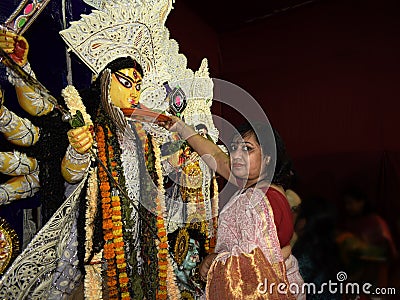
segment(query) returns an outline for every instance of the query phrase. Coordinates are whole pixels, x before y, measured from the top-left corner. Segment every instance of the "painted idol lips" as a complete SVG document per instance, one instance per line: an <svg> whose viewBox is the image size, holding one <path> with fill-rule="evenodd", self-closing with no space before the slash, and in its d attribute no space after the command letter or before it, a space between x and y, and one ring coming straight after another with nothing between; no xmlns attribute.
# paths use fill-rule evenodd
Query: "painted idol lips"
<svg viewBox="0 0 400 300"><path fill-rule="evenodd" d="M129 100L128 100L130 104L135 105L139 104L138 103L138 101L137 100L133 98L129 98Z"/></svg>

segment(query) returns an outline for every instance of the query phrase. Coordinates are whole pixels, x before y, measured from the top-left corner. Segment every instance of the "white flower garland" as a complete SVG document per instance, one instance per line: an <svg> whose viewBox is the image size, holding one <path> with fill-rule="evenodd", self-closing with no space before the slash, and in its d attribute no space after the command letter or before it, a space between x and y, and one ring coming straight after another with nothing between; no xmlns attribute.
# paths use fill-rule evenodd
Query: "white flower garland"
<svg viewBox="0 0 400 300"><path fill-rule="evenodd" d="M86 112L86 108L82 101L82 100L78 92L74 86L70 85L69 85L64 89L63 89L61 93L64 98L66 104L72 116L75 115L78 110L82 113L84 120L86 125L92 125L93 123L91 119L91 116Z"/></svg>
<svg viewBox="0 0 400 300"><path fill-rule="evenodd" d="M92 300L94 299L99 300L103 300L102 289L102 261L103 249L99 253L95 254L90 263L85 265L85 270L86 272L84 280L84 295L85 299Z"/></svg>

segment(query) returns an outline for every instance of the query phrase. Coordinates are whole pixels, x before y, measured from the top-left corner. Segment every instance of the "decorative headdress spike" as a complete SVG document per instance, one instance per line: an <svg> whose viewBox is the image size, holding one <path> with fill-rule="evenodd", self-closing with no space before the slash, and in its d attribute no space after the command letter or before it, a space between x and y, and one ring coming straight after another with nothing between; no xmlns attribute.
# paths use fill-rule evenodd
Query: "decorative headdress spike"
<svg viewBox="0 0 400 300"><path fill-rule="evenodd" d="M105 68L107 64L118 58L123 57L130 56L138 62L142 67L145 75L154 71L155 67L156 54L154 52L155 37L157 36L156 32L163 29L166 31L164 24L167 16L172 7L172 0L154 1L148 1L122 0L118 1L88 0L86 2L100 10L93 10L90 15L82 15L79 21L71 22L71 26L67 29L60 32L60 34L71 50L78 55L83 62L97 75Z"/></svg>

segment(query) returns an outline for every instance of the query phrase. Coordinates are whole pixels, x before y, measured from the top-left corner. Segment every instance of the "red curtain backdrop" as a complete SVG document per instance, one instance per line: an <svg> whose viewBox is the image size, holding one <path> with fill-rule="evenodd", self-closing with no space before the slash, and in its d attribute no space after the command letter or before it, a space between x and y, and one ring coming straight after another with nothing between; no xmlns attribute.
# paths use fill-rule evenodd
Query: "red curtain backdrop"
<svg viewBox="0 0 400 300"><path fill-rule="evenodd" d="M339 1L320 1L308 6L256 22L236 31L222 34L220 41L222 64L222 77L246 89L260 103L272 124L283 136L299 176L298 190L302 195L317 194L336 202L340 190L349 183L355 183L364 188L375 205L375 209L387 219L395 232L400 210L399 192L400 150L398 115L400 111L400 20L398 13L400 6L397 1L345 0ZM229 119L233 112L222 110L223 117Z"/></svg>

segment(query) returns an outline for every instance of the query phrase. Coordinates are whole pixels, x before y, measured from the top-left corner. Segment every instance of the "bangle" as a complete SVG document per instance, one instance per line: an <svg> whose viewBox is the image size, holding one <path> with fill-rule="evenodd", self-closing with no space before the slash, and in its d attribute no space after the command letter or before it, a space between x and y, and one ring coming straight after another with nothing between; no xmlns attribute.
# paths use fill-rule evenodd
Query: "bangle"
<svg viewBox="0 0 400 300"><path fill-rule="evenodd" d="M181 126L180 126L180 130L177 130L180 136L181 135L182 136L183 135L183 131L186 126L186 123L182 121L178 123L181 123L179 124L182 125L183 122L183 126Z"/></svg>
<svg viewBox="0 0 400 300"><path fill-rule="evenodd" d="M4 106L3 105L2 110L0 116L0 132L4 133L5 132L9 132L13 130L18 126L18 122L13 120L13 114Z"/></svg>
<svg viewBox="0 0 400 300"><path fill-rule="evenodd" d="M67 151L65 157L66 160L76 165L85 165L89 164L90 160L90 156L89 153L80 154L70 145L68 145Z"/></svg>
<svg viewBox="0 0 400 300"><path fill-rule="evenodd" d="M187 125L186 123L182 121L184 125L181 128L179 133L179 129L178 131L179 135L185 140L186 140L192 136L196 134L196 133L192 127ZM189 132L183 132L185 131L185 127L188 128Z"/></svg>

